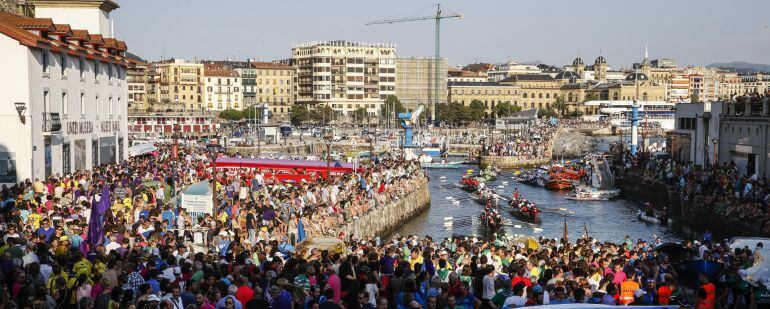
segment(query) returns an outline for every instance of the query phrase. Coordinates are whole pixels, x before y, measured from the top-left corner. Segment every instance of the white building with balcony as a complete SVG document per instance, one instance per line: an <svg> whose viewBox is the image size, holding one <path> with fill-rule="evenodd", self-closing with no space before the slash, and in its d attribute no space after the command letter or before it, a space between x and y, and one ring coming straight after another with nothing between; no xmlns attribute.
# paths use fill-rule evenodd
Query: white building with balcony
<svg viewBox="0 0 770 309"><path fill-rule="evenodd" d="M0 69L0 82L3 86L0 96L0 148L0 183L8 184L36 178L43 179L49 176L87 169L99 164L122 161L126 156L126 99L127 95L126 70L130 63L124 56L126 49L124 42L104 37L106 33L92 33L86 30L77 30L93 22L84 17L71 24L57 24L51 18L33 18L0 12ZM113 1L67 1L71 4L103 2L110 5L97 6L103 16L109 17L109 12L117 6ZM58 11L52 8L40 11L66 15L67 4L62 4Z"/></svg>
<svg viewBox="0 0 770 309"><path fill-rule="evenodd" d="M208 111L220 111L230 109L240 110L244 109L243 90L241 79L238 73L232 70L226 69L212 69L206 68L204 71L204 90L205 106Z"/></svg>

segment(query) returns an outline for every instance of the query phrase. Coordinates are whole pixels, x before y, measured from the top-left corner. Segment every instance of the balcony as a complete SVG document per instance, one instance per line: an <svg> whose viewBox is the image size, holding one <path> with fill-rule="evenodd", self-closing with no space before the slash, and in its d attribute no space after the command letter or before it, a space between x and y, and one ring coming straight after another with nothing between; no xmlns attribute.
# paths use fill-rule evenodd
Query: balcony
<svg viewBox="0 0 770 309"><path fill-rule="evenodd" d="M42 131L45 133L53 133L61 131L61 121L59 113L43 113L43 122Z"/></svg>

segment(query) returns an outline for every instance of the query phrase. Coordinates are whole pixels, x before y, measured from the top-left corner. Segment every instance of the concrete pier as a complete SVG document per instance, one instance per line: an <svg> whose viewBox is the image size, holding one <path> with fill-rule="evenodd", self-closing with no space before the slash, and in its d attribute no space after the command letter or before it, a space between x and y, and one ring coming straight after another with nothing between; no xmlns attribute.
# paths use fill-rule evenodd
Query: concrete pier
<svg viewBox="0 0 770 309"><path fill-rule="evenodd" d="M416 215L427 209L430 205L429 182L425 179L417 185L417 189L408 194L402 198L380 207L374 209L356 220L346 224L341 229L345 234L347 238L352 238L359 239L387 235L391 233Z"/></svg>

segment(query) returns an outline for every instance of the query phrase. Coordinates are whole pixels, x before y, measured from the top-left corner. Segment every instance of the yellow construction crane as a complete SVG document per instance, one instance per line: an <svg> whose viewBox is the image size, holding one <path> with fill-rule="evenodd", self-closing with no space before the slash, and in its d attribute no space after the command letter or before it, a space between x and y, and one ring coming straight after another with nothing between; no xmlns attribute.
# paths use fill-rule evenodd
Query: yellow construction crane
<svg viewBox="0 0 770 309"><path fill-rule="evenodd" d="M437 4L436 16L429 16L413 17L390 19L384 19L367 22L366 25L388 24L417 21L431 20L435 20L435 42L434 67L435 71L434 76L434 96L429 105L431 108L431 121L436 122L436 107L435 105L439 98L441 86L440 71L440 26L441 20L446 19L455 18L462 19L464 14L458 13L444 14L442 13L440 4Z"/></svg>

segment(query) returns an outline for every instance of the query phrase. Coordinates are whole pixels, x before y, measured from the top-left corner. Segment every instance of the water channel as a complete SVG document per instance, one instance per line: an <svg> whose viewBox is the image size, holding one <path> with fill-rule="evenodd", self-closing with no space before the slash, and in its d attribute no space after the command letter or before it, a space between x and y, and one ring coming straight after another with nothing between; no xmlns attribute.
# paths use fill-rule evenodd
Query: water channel
<svg viewBox="0 0 770 309"><path fill-rule="evenodd" d="M562 237L565 217L571 239L582 236L586 227L590 236L602 241L622 242L625 235L629 235L634 240L641 238L650 242L654 235L661 237L664 242L673 241L681 241L682 237L669 227L645 223L637 220L638 202L621 199L606 201L574 201L563 198L569 193L546 190L541 187L534 187L518 183L512 180L512 172L506 171L495 181L488 185L500 194L510 198L514 188L518 188L523 197L534 202L542 209L553 209L553 211L545 211L541 214L542 224L538 226L519 221L504 209L499 212L512 224L503 228L504 233L539 237L558 238ZM468 218L479 216L484 207L468 197L468 193L456 186L464 172L469 169L479 169L470 165L457 169L434 169L428 170L430 178L431 207L395 231L402 235L430 235L437 239L458 235L473 236L489 236L486 227L479 226L476 219L471 225ZM452 217L455 223L451 228L444 225L445 217ZM446 198L450 196L460 200L460 204L456 205Z"/></svg>

